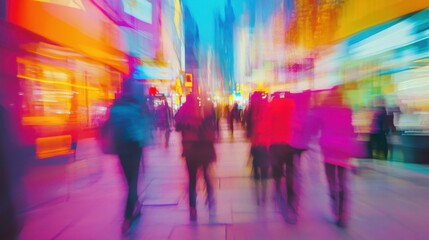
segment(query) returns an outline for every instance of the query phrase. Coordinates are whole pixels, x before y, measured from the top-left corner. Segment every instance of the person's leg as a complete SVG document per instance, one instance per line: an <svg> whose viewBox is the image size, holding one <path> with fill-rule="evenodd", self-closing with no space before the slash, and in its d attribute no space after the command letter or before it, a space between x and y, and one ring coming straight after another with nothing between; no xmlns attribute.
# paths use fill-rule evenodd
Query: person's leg
<svg viewBox="0 0 429 240"><path fill-rule="evenodd" d="M259 171L260 167L259 151L257 147L253 146L251 148L251 155L253 156L252 167L254 180L258 180L260 177Z"/></svg>
<svg viewBox="0 0 429 240"><path fill-rule="evenodd" d="M133 220L137 218L140 214L140 209L137 205L138 200L137 187L139 168L140 159L141 159L142 150L137 143L130 142L122 145L119 149L118 154L128 187L128 193L127 197L124 217L125 217L122 227L122 230L124 234L128 232L131 226Z"/></svg>
<svg viewBox="0 0 429 240"><path fill-rule="evenodd" d="M369 158L372 159L376 158L377 146L376 134L375 133L371 133L369 136L368 149Z"/></svg>
<svg viewBox="0 0 429 240"><path fill-rule="evenodd" d="M233 117L230 117L229 122L231 134L233 135L234 131L234 121Z"/></svg>
<svg viewBox="0 0 429 240"><path fill-rule="evenodd" d="M130 168L132 169L131 176L131 180L130 187L129 187L132 191L131 195L132 199L131 198L131 203L133 207L133 217L140 215L141 205L139 202L138 197L138 185L140 166L142 164L143 152L142 148L136 143L134 147L134 149L132 157L132 165Z"/></svg>
<svg viewBox="0 0 429 240"><path fill-rule="evenodd" d="M383 156L385 151L385 148L387 148L387 141L385 133L383 131L379 131L381 132L376 133L375 139L376 151L376 156L374 156L378 159L383 160L385 156Z"/></svg>
<svg viewBox="0 0 429 240"><path fill-rule="evenodd" d="M287 205L285 218L287 222L292 224L296 223L297 219L297 198L295 190L296 179L295 178L295 171L296 171L294 163L294 154L291 148L287 146L285 146L284 156L284 160L286 164L286 183L287 201Z"/></svg>
<svg viewBox="0 0 429 240"><path fill-rule="evenodd" d="M262 202L265 202L266 200L267 188L267 183L269 168L268 150L267 149L264 145L262 148L261 146L261 154L260 159L261 159L260 163L261 179L261 188Z"/></svg>
<svg viewBox="0 0 429 240"><path fill-rule="evenodd" d="M281 155L281 146L276 145L272 145L269 149L271 156L272 171L272 175L274 179L275 187L275 192L276 190L275 197L276 203L279 208L283 210L285 206L284 202L284 198L281 189L281 179L283 175L283 167L284 163L282 158Z"/></svg>
<svg viewBox="0 0 429 240"><path fill-rule="evenodd" d="M286 185L287 199L288 207L293 208L291 209L295 210L295 207L296 199L294 187L295 181L294 176L295 178L295 168L293 160L293 153L291 152L286 152L284 158L285 156L286 170Z"/></svg>
<svg viewBox="0 0 429 240"><path fill-rule="evenodd" d="M302 149L293 149L293 152L291 158L292 158L293 170L293 185L294 199L292 200L293 206L294 204L295 211L298 215L300 203L301 185L302 178L301 177L301 159L302 153L305 151Z"/></svg>
<svg viewBox="0 0 429 240"><path fill-rule="evenodd" d="M252 146L251 153L253 157L253 168L252 166L253 171L253 175L255 187L255 196L257 204L259 205L261 199L261 197L264 202L265 200L264 195L263 197L264 191L262 181L263 176L264 178L264 170L262 165L263 163L263 153L264 147L262 146Z"/></svg>
<svg viewBox="0 0 429 240"><path fill-rule="evenodd" d="M169 126L168 125L165 129L165 147L168 148L169 146L169 142L171 131Z"/></svg>
<svg viewBox="0 0 429 240"><path fill-rule="evenodd" d="M203 171L204 179L206 184L207 196L207 203L210 209L214 206L214 192L213 185L210 173L210 164L205 164L203 167Z"/></svg>
<svg viewBox="0 0 429 240"><path fill-rule="evenodd" d="M344 227L346 222L347 206L348 201L347 190L347 170L343 167L337 166L337 171L338 191L338 215L337 224L342 227Z"/></svg>
<svg viewBox="0 0 429 240"><path fill-rule="evenodd" d="M140 160L142 155L142 151L140 147L135 143L129 143L127 147L124 150L120 151L119 156L120 160L128 187L128 193L125 214L125 219L133 219L133 212L135 208L138 199L137 188L139 168Z"/></svg>
<svg viewBox="0 0 429 240"><path fill-rule="evenodd" d="M331 208L334 215L337 216L338 211L337 210L337 199L336 180L336 169L335 165L325 162L325 172L327 180L328 187L330 199L331 199Z"/></svg>
<svg viewBox="0 0 429 240"><path fill-rule="evenodd" d="M336 186L336 172L335 165L330 164L325 162L325 172L327 179L329 194L331 198L335 198Z"/></svg>
<svg viewBox="0 0 429 240"><path fill-rule="evenodd" d="M190 208L191 220L196 220L196 193L197 173L197 167L196 160L191 158L187 158L186 160L188 172L189 182L189 204Z"/></svg>
<svg viewBox="0 0 429 240"><path fill-rule="evenodd" d="M387 134L385 132L381 132L383 133L380 133L380 143L381 153L384 161L388 159L388 152L389 148L387 138Z"/></svg>
<svg viewBox="0 0 429 240"><path fill-rule="evenodd" d="M275 189L277 194L280 195L281 195L281 178L283 175L283 163L281 158L274 153L276 152L272 150L272 174L275 181Z"/></svg>

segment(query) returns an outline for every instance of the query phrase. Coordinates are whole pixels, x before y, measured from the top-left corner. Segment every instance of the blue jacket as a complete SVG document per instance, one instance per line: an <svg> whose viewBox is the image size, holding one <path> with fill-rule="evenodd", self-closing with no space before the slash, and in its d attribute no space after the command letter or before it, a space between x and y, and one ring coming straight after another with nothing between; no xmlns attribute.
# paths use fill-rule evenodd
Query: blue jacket
<svg viewBox="0 0 429 240"><path fill-rule="evenodd" d="M140 104L132 98L124 97L117 100L113 105L110 110L110 116L111 126L113 127L114 135L114 140L116 144L130 141L137 142L142 146L146 145L148 143L149 139L150 124L149 117L144 115L143 110Z"/></svg>

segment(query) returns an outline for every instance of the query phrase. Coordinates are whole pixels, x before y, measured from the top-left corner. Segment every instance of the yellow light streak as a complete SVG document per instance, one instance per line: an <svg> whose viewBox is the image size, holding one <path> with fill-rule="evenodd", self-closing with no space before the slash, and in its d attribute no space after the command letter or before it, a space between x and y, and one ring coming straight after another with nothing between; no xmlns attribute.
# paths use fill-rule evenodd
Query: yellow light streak
<svg viewBox="0 0 429 240"><path fill-rule="evenodd" d="M50 80L43 79L39 78L35 78L18 74L17 77L20 78L29 80L38 82L54 84L58 85L69 86L78 88L91 90L98 91L99 89L94 87L90 87L77 84L73 84L68 82L61 82Z"/></svg>

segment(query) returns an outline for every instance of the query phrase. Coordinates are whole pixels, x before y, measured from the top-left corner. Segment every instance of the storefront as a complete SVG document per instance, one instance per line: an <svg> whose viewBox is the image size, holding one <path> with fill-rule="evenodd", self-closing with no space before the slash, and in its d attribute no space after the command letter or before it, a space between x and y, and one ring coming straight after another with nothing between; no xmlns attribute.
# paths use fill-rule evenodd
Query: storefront
<svg viewBox="0 0 429 240"><path fill-rule="evenodd" d="M428 142L429 136L428 132L429 128L429 99L427 95L429 88L428 77L429 79L429 33L428 28L429 8L380 25L362 32L346 40L347 48L345 52L346 58L342 59L341 73L347 90L347 95L351 104L357 112L371 112L374 107L385 105L388 113L394 114L394 122L399 134L398 138L391 141L400 150L397 155L393 154L393 160L427 163L426 155L428 154L427 145L423 144ZM362 117L361 128L370 131L373 119L370 114L366 117Z"/></svg>
<svg viewBox="0 0 429 240"><path fill-rule="evenodd" d="M8 38L4 38L1 43L1 52L6 64L1 70L2 75L8 76L2 83L2 94L6 95L5 104L12 107L20 127L20 142L33 151L37 159L44 159L72 154L76 147L77 139L83 137L86 129L93 129L99 126L105 116L107 108L112 102L119 89L123 74L128 73L126 46L122 38L120 29L113 23L96 7L88 1L79 1L80 4L64 4L52 1L41 1L24 0L20 1L8 1L7 6L8 11L7 18L1 23L2 29Z"/></svg>

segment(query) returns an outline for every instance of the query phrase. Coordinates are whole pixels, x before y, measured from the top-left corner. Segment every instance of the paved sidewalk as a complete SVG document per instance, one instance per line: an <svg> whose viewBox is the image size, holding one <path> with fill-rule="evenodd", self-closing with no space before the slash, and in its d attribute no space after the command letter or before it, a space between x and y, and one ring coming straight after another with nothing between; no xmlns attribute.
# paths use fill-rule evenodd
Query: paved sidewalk
<svg viewBox="0 0 429 240"><path fill-rule="evenodd" d="M128 239L256 239L428 239L429 233L426 222L429 215L429 175L418 171L403 171L404 167L392 164L371 163L375 166L362 169L358 175L349 174L351 199L350 205L351 219L348 229L340 229L335 226L330 211L323 167L318 152L308 153L301 162L301 183L302 187L300 216L296 225L289 225L285 223L272 199L271 183L266 204L257 205L254 192L254 186L250 176L250 169L247 165L249 149L249 144L240 137L227 141L228 133L223 133L224 139L216 145L218 159L214 170L217 206L215 216L211 217L204 203L204 186L199 181L198 208L198 223L190 223L187 202L187 174L184 162L180 157L180 138L177 133L173 133L170 147L153 146L146 149L145 156L144 173L140 181L139 192L143 203L142 216L133 228L133 232ZM85 167L73 169L73 177L90 168L96 173L72 182L69 197L28 212L21 239L123 239L120 232L126 190L118 161L114 156L102 155L89 140L86 159L91 159ZM236 131L237 136L243 132Z"/></svg>

